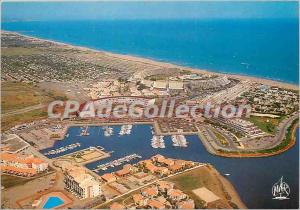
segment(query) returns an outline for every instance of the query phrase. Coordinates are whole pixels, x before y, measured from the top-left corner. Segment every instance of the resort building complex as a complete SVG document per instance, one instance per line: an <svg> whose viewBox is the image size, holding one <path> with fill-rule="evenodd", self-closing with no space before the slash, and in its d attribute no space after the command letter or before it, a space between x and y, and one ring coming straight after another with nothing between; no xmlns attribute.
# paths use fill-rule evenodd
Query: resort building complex
<svg viewBox="0 0 300 210"><path fill-rule="evenodd" d="M48 163L43 160L39 158L34 157L33 155L27 156L22 156L15 154L11 154L5 152L1 154L1 171L9 174L13 174L21 176L33 176L48 169Z"/></svg>
<svg viewBox="0 0 300 210"><path fill-rule="evenodd" d="M70 169L66 169L64 182L67 189L81 198L92 198L97 196L101 194L100 184L93 176L88 173L87 173L85 169L80 167L74 167Z"/></svg>

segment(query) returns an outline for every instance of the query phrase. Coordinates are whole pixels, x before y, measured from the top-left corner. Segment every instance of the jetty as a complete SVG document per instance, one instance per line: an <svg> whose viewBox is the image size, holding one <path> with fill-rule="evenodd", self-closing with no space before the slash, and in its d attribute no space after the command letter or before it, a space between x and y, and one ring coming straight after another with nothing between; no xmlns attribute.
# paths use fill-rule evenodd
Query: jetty
<svg viewBox="0 0 300 210"><path fill-rule="evenodd" d="M124 157L111 161L107 163L98 165L95 169L91 170L97 173L101 170L105 171L106 170L110 167L112 168L116 166L120 166L122 164L126 162L128 162L134 159L141 159L142 157L143 156L138 155L134 153L135 154L128 155Z"/></svg>
<svg viewBox="0 0 300 210"><path fill-rule="evenodd" d="M62 147L61 147L57 149L51 150L45 153L42 154L46 155L52 155L59 154L66 151L75 149L76 148L81 146L82 145L78 142L73 144L72 144Z"/></svg>

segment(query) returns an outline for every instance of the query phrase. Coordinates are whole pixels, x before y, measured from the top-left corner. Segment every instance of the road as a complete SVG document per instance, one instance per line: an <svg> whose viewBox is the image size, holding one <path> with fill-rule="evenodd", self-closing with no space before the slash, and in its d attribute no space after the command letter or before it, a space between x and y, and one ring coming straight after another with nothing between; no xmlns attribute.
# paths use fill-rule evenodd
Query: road
<svg viewBox="0 0 300 210"><path fill-rule="evenodd" d="M38 104L36 105L31 106L21 109L20 109L13 111L5 113L0 116L5 117L12 116L14 115L21 114L35 110L40 109L41 109L47 106L48 105L42 104Z"/></svg>

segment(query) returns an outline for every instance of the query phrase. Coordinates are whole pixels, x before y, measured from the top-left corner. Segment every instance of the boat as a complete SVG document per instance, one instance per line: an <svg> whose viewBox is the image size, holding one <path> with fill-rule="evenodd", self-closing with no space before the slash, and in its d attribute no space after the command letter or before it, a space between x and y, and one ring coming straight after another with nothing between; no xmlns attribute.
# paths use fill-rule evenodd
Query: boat
<svg viewBox="0 0 300 210"><path fill-rule="evenodd" d="M81 132L80 136L89 136L90 134L88 132L88 126L87 126L83 128Z"/></svg>
<svg viewBox="0 0 300 210"><path fill-rule="evenodd" d="M157 148L165 148L165 144L164 141L163 136L160 136L154 135L151 140L151 146L156 149Z"/></svg>
<svg viewBox="0 0 300 210"><path fill-rule="evenodd" d="M112 127L105 127L104 135L107 137L108 137L114 134L112 133L114 132Z"/></svg>
<svg viewBox="0 0 300 210"><path fill-rule="evenodd" d="M171 140L172 138L173 146L178 147L187 147L188 141L187 143L186 139L184 135L172 135Z"/></svg>
<svg viewBox="0 0 300 210"><path fill-rule="evenodd" d="M121 129L119 133L119 135L123 135L127 134L127 135L131 134L132 126L133 125L123 125L122 124Z"/></svg>
<svg viewBox="0 0 300 210"><path fill-rule="evenodd" d="M76 148L81 146L82 145L78 142L73 144L72 144L52 150L51 150L43 154L46 155L50 155L59 154L66 151L75 149Z"/></svg>

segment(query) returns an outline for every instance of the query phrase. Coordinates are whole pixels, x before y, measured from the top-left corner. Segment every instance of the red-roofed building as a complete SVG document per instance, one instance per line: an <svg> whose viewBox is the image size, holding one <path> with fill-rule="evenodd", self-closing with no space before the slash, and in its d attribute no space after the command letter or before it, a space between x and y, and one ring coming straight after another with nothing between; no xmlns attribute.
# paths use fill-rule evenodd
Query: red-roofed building
<svg viewBox="0 0 300 210"><path fill-rule="evenodd" d="M116 177L112 174L111 173L107 173L101 176L101 177L104 181L108 183L116 181Z"/></svg>
<svg viewBox="0 0 300 210"><path fill-rule="evenodd" d="M195 205L193 200L192 199L188 199L190 200L178 202L177 204L177 208L180 209L195 209Z"/></svg>
<svg viewBox="0 0 300 210"><path fill-rule="evenodd" d="M138 206L146 206L147 204L148 199L143 197L143 195L139 194L134 194L133 197L134 203Z"/></svg>
<svg viewBox="0 0 300 210"><path fill-rule="evenodd" d="M22 173L24 172L24 176L32 176L36 174L44 171L48 169L48 163L43 160L44 159L36 158L32 155L24 157L16 154L5 153L1 153L1 170L8 173L14 173L14 171L18 174L22 176L23 175Z"/></svg>
<svg viewBox="0 0 300 210"><path fill-rule="evenodd" d="M166 208L164 204L156 200L152 199L150 200L149 200L147 205L151 208L154 209L165 209Z"/></svg>
<svg viewBox="0 0 300 210"><path fill-rule="evenodd" d="M168 191L167 194L168 195L170 199L177 201L187 198L187 195L182 192L181 190L177 189L172 189Z"/></svg>
<svg viewBox="0 0 300 210"><path fill-rule="evenodd" d="M164 181L158 181L157 184L159 191L164 192L166 192L170 190L171 189L173 189L174 185L175 184L170 182Z"/></svg>
<svg viewBox="0 0 300 210"><path fill-rule="evenodd" d="M126 209L126 207L125 206L120 204L121 203L114 202L110 207L110 209Z"/></svg>
<svg viewBox="0 0 300 210"><path fill-rule="evenodd" d="M143 189L141 193L142 193L142 195L148 198L152 198L158 195L158 188L153 186L154 187L150 187Z"/></svg>

